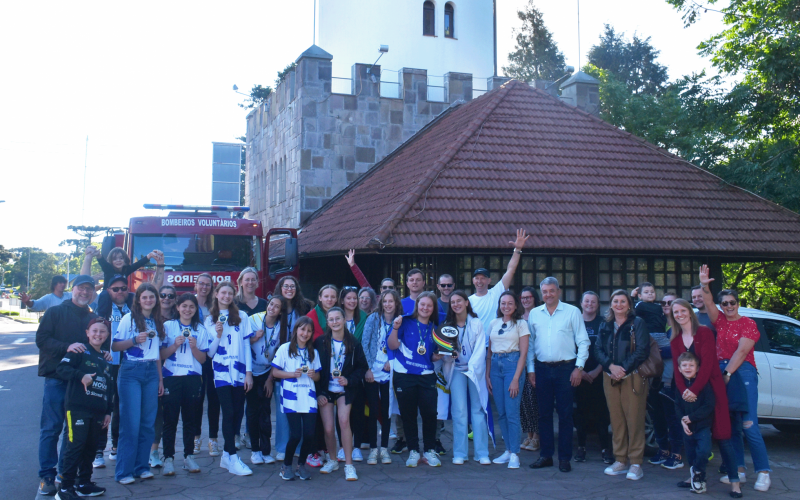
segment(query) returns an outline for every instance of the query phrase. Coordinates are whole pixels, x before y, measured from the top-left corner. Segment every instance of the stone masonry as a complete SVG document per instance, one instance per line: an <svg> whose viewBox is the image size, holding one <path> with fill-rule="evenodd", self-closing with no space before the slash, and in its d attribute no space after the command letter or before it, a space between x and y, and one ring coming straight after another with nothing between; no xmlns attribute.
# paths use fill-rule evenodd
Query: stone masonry
<svg viewBox="0 0 800 500"><path fill-rule="evenodd" d="M317 46L312 46L297 59L297 66L277 87L266 102L247 115L247 153L246 202L251 208L250 217L261 220L265 227L297 227L310 215L362 174L412 136L451 104L473 99L472 75L465 73L447 73L444 78L444 102L428 102L427 70L404 68L398 73L399 98L381 97L380 92L380 65L356 64L352 67L351 94L332 94L332 56ZM494 77L487 80L488 91L503 84L508 78Z"/></svg>

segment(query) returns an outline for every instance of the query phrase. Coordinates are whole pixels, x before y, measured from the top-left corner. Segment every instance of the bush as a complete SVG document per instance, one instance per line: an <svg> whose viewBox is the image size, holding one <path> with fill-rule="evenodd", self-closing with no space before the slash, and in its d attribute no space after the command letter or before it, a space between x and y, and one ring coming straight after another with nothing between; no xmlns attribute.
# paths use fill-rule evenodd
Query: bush
<svg viewBox="0 0 800 500"><path fill-rule="evenodd" d="M20 313L17 311L10 311L0 310L0 315L11 316L19 316Z"/></svg>

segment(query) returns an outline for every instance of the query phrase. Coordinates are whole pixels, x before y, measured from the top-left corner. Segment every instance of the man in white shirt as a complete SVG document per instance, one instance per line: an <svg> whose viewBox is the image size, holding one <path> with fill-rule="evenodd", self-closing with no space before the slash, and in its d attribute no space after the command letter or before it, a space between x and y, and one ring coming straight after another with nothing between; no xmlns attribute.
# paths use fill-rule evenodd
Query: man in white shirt
<svg viewBox="0 0 800 500"><path fill-rule="evenodd" d="M509 262L505 273L495 286L490 289L491 280L489 271L484 268L479 268L474 271L472 281L475 288L475 293L469 297L470 306L483 324L485 333L491 331L489 324L497 317L500 295L509 288L513 281L514 275L520 259L522 248L529 237L523 229L518 229L515 241L508 243L514 245L513 255Z"/></svg>
<svg viewBox="0 0 800 500"><path fill-rule="evenodd" d="M583 367L587 359L590 343L581 312L578 308L560 301L560 289L557 279L548 276L539 284L544 304L531 310L528 320L531 335L527 359L528 379L536 389L539 408L540 458L529 466L534 469L553 466L553 455L555 451L553 420L554 406L559 415L559 471L566 472L571 471L573 424L573 388L581 383Z"/></svg>
<svg viewBox="0 0 800 500"><path fill-rule="evenodd" d="M27 306L31 312L43 312L51 307L59 305L65 301L71 300L72 294L65 291L67 284L67 280L64 276L58 275L52 277L51 284L51 293L43 296L40 299L34 300L27 294L23 292L20 293L20 301Z"/></svg>

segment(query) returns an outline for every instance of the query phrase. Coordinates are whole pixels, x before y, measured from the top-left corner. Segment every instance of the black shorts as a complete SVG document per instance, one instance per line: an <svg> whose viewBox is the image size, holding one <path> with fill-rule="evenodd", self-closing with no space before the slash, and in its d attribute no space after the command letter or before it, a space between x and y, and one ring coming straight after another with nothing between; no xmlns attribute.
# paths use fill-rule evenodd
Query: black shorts
<svg viewBox="0 0 800 500"><path fill-rule="evenodd" d="M340 397L344 397L345 396L345 392L341 392L339 393L327 393L326 395L326 399L327 399L329 403L335 403Z"/></svg>

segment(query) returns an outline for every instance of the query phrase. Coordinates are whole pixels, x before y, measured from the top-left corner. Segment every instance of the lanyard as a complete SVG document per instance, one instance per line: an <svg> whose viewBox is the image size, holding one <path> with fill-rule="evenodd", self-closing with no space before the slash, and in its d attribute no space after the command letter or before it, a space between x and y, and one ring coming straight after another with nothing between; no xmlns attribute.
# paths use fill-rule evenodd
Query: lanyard
<svg viewBox="0 0 800 500"><path fill-rule="evenodd" d="M340 369L343 367L341 362L345 349L343 342L341 342L341 347L337 355L335 348L333 343L331 346L332 352L334 359L334 364L335 368ZM334 339L332 342L336 342Z"/></svg>
<svg viewBox="0 0 800 500"><path fill-rule="evenodd" d="M303 365L307 365L307 359L308 361L307 354L307 349L305 348L298 348L301 358L301 366Z"/></svg>
<svg viewBox="0 0 800 500"><path fill-rule="evenodd" d="M426 351L426 341L430 333L427 327L431 325L427 325L423 328L419 321L416 321L417 326L420 340L417 349L418 354L425 355ZM422 333L424 329L425 333ZM431 331L432 333L432 326Z"/></svg>
<svg viewBox="0 0 800 500"><path fill-rule="evenodd" d="M275 330L278 326L278 323L276 319L276 322L274 326L270 329L270 334L268 338L266 339L266 343L267 349L269 346L271 341L274 334ZM268 327L266 327L266 313L265 315L262 322L262 330L266 331Z"/></svg>

